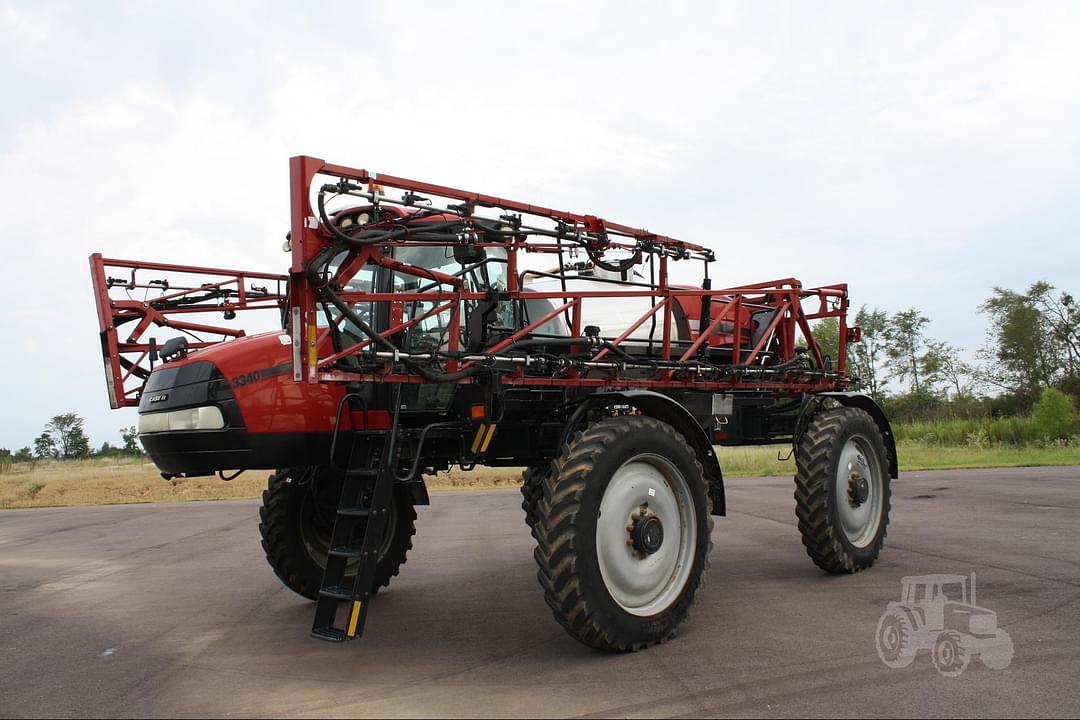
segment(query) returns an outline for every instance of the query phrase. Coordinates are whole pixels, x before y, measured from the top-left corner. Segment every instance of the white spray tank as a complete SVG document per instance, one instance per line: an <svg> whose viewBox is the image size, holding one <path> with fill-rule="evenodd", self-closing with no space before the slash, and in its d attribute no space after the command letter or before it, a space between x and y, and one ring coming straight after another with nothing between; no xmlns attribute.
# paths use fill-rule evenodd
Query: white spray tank
<svg viewBox="0 0 1080 720"><path fill-rule="evenodd" d="M653 298L639 296L611 298L587 297L582 299L582 329L590 325L599 327L602 339L614 340L650 310L657 301ZM632 271L621 273L590 266L585 266L578 269L566 271L565 290L573 292L589 291L616 292L634 290L640 291L649 284L646 278ZM649 340L655 345L663 340L663 310L658 310L629 336L624 352L647 351ZM523 291L528 292L556 293L564 290L561 279L544 276L531 276L526 273ZM558 298L552 300L540 299L526 301L526 309L530 323L564 303ZM673 305L672 341L688 340L688 328L680 306L676 301ZM564 313L537 329L537 333L567 336L571 333Z"/></svg>

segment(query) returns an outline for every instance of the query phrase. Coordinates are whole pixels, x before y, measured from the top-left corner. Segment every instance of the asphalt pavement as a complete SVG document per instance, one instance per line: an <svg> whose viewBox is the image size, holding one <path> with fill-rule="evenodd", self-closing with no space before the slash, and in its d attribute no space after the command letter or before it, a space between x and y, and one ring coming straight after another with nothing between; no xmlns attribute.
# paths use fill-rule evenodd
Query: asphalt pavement
<svg viewBox="0 0 1080 720"><path fill-rule="evenodd" d="M608 655L587 649L566 635L552 618L536 581L532 546L515 491L439 493L420 513L414 549L400 576L373 602L364 639L341 646L309 639L312 605L281 586L266 564L258 541L258 503L241 501L0 511L0 716L581 716L1077 716L1080 704L1080 467L907 473L894 483L892 518L885 550L874 569L851 576L825 576L812 565L798 539L790 479L736 479L728 482L729 517L717 520L709 579L678 638L637 654ZM889 669L878 656L874 633L888 602L900 599L903 576L977 573L977 605L994 611L1015 652L1007 668L991 671L976 658L955 678L940 675L925 650L905 669Z"/></svg>

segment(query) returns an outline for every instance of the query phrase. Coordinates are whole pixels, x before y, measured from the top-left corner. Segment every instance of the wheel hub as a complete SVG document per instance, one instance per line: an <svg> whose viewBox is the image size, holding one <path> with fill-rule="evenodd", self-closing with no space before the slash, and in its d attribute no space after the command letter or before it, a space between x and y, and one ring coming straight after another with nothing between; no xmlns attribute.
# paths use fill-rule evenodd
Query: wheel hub
<svg viewBox="0 0 1080 720"><path fill-rule="evenodd" d="M856 508L860 506L866 502L869 496L869 482L857 471L852 471L849 477L848 497L851 505Z"/></svg>
<svg viewBox="0 0 1080 720"><path fill-rule="evenodd" d="M883 645L889 650L895 650L899 645L899 631L894 627L889 626L884 633Z"/></svg>
<svg viewBox="0 0 1080 720"><path fill-rule="evenodd" d="M663 543L664 535L663 524L657 515L648 510L647 505L643 505L639 510L631 515L631 524L627 526L630 534L629 543L632 547L635 555L643 558L656 552L660 549Z"/></svg>

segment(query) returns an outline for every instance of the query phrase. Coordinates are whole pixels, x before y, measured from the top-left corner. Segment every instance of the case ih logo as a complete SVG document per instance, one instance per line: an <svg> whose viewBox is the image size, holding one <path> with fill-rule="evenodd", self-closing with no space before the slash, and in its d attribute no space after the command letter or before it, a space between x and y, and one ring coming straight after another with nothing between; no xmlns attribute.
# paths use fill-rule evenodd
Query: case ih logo
<svg viewBox="0 0 1080 720"><path fill-rule="evenodd" d="M920 649L929 650L934 666L943 677L958 677L967 667L972 657L976 655L987 669L1002 670L1010 665L1014 650L1012 639L1007 632L998 627L996 612L975 605L976 576L973 572L969 578L962 575L940 575L910 576L902 578L902 600L890 602L879 620L875 639L878 655L888 667L896 669L910 665Z"/></svg>
<svg viewBox="0 0 1080 720"><path fill-rule="evenodd" d="M149 398L149 401L151 404L164 401L168 399L168 393L162 393L164 394L154 395Z"/></svg>

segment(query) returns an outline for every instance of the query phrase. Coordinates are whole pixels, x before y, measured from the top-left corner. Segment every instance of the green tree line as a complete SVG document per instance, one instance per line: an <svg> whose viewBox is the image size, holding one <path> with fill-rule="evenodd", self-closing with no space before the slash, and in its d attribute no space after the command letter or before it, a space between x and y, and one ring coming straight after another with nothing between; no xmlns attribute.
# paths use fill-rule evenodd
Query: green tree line
<svg viewBox="0 0 1080 720"><path fill-rule="evenodd" d="M852 322L862 329L862 342L847 344L847 368L858 388L874 397L896 421L913 422L1032 415L1049 435L1065 436L1078 431L1076 407L1080 400L1080 309L1071 294L1040 280L1023 292L998 287L978 308L990 321L983 347L975 349L973 363L964 359L964 349L929 335L930 318L915 307L889 313L877 308L860 307ZM839 326L835 318L820 322L813 333L825 353L837 357Z"/></svg>
<svg viewBox="0 0 1080 720"><path fill-rule="evenodd" d="M52 417L46 424L42 432L34 440L33 447L27 446L14 451L7 448L0 448L0 466L33 461L37 459L76 459L92 457L113 457L142 455L143 451L138 442L138 433L134 426L120 429L124 445L115 446L106 441L97 449L93 448L84 428L84 419L75 413L65 413Z"/></svg>

